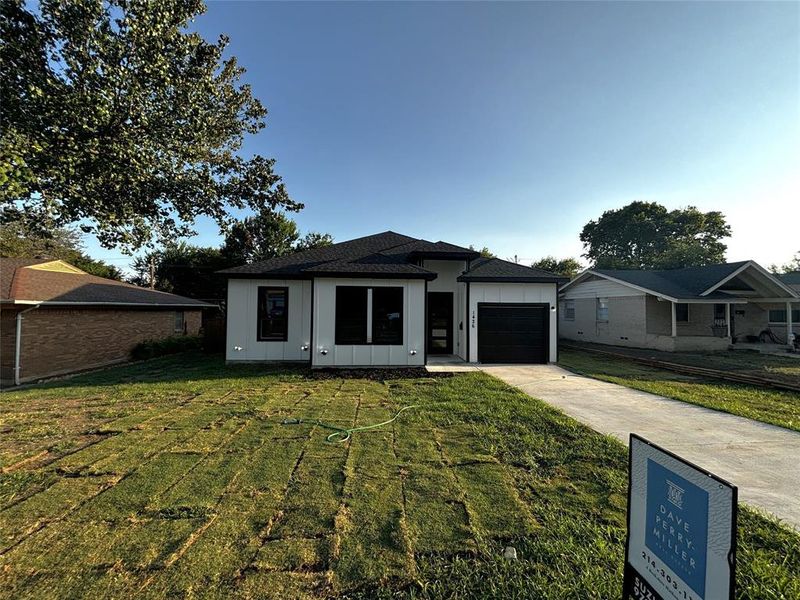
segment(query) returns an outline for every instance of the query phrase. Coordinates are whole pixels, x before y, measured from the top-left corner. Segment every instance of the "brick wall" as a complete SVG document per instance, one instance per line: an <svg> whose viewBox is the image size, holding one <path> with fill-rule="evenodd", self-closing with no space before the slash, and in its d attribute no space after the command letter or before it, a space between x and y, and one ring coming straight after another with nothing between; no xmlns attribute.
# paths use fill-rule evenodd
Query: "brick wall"
<svg viewBox="0 0 800 600"><path fill-rule="evenodd" d="M175 332L175 311L134 309L95 309L89 308L67 309L43 307L25 314L22 327L21 380L28 380L90 368L129 359L132 348L143 340L158 339L180 334ZM199 334L201 319L201 310L185 310L184 314L186 334L193 335ZM10 359L13 370L13 350L9 357L3 352L3 366Z"/></svg>

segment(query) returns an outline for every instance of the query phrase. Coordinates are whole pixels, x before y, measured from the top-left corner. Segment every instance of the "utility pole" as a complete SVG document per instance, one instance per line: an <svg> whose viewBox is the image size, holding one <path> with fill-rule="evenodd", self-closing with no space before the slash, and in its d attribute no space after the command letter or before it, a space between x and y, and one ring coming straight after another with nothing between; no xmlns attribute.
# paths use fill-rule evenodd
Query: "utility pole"
<svg viewBox="0 0 800 600"><path fill-rule="evenodd" d="M149 280L150 286L149 284L150 289L154 289L155 285L155 263L153 254L152 256L151 254L149 264Z"/></svg>

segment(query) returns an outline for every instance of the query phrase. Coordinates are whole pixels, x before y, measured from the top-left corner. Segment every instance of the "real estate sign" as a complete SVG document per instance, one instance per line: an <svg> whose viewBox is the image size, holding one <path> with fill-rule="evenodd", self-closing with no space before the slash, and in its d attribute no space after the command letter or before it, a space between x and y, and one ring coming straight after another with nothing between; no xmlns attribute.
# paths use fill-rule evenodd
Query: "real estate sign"
<svg viewBox="0 0 800 600"><path fill-rule="evenodd" d="M734 597L737 503L737 488L729 483L632 433L630 439L628 522L623 600L728 600Z"/></svg>

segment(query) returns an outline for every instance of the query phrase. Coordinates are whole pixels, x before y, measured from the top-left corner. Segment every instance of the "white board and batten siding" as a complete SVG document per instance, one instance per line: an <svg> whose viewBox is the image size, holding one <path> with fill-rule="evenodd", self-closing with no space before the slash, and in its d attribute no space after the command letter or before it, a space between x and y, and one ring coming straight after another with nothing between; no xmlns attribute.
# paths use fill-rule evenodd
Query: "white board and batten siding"
<svg viewBox="0 0 800 600"><path fill-rule="evenodd" d="M310 355L312 282L307 280L244 279L230 278L228 283L226 353L226 360L258 362L269 361L309 361ZM258 287L288 287L288 329L286 341L257 341L258 295ZM308 349L302 350L305 345Z"/></svg>
<svg viewBox="0 0 800 600"><path fill-rule="evenodd" d="M312 367L380 366L425 366L425 282L421 280L345 278L316 278L314 282L314 338L312 342ZM403 296L403 343L399 345L335 345L336 290L337 286L392 287L402 287L404 291Z"/></svg>
<svg viewBox="0 0 800 600"><path fill-rule="evenodd" d="M478 362L478 303L539 303L548 304L548 309L557 305L557 285L548 283L470 283L469 294L469 362ZM549 309L549 361L554 363L557 359L557 311Z"/></svg>
<svg viewBox="0 0 800 600"><path fill-rule="evenodd" d="M563 298L567 299L590 298L604 298L638 296L645 296L645 292L633 288L613 281L599 278L578 283L571 287L563 294Z"/></svg>

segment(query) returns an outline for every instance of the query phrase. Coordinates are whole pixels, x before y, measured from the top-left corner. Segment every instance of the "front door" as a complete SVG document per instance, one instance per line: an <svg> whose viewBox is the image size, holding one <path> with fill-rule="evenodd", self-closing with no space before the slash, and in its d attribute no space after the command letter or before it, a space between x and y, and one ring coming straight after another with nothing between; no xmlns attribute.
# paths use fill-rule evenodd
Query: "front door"
<svg viewBox="0 0 800 600"><path fill-rule="evenodd" d="M453 292L428 292L428 337L427 342L429 354L453 354Z"/></svg>

